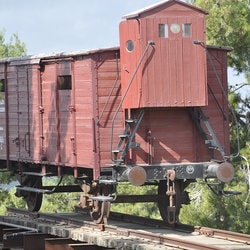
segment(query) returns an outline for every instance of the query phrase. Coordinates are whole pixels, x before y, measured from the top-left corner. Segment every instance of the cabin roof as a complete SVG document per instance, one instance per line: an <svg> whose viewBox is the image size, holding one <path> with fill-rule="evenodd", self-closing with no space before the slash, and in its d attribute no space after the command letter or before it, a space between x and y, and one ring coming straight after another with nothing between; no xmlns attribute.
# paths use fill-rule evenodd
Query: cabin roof
<svg viewBox="0 0 250 250"><path fill-rule="evenodd" d="M204 14L208 14L208 11L205 10L197 7L193 5L186 3L180 0L167 0L169 1L164 0L164 1L159 2L155 4L153 4L149 6L138 10L130 13L128 14L123 16L124 19L131 19L140 17L140 15L150 11L156 8L161 7L166 8L170 6L175 3L178 4L179 4L192 9L196 11L200 12Z"/></svg>
<svg viewBox="0 0 250 250"><path fill-rule="evenodd" d="M107 48L101 48L95 49L83 50L68 52L55 53L45 54L30 55L17 57L12 57L2 58L0 59L0 63L4 63L19 64L39 64L41 60L51 60L59 58L61 59L66 58L77 56L85 56L93 54L106 52L111 51L119 50L119 47L111 47Z"/></svg>

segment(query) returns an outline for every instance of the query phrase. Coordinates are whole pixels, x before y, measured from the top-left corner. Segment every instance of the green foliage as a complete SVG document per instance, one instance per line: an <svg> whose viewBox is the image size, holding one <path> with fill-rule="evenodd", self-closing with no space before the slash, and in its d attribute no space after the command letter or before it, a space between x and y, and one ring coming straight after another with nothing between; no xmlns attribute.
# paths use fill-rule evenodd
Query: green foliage
<svg viewBox="0 0 250 250"><path fill-rule="evenodd" d="M80 193L54 193L54 194L46 195L43 196L43 202L40 211L45 213L64 212L70 212L74 211L74 206L76 206L79 202ZM48 178L44 179L43 184L43 185L47 185L54 186L59 182L59 177L55 177L53 178ZM60 184L61 185L72 185L74 181L72 177L70 176L64 176Z"/></svg>
<svg viewBox="0 0 250 250"><path fill-rule="evenodd" d="M247 188L244 182L237 181L232 183L226 189L232 189L243 192L241 195L225 196L219 196L214 194L206 185L202 185L197 183L191 184L188 189L190 193L191 200L191 204L182 206L184 207L181 210L180 217L180 221L183 223L199 225L217 228L222 229L226 229L234 231L246 233L250 233L250 213L247 211L243 201L246 196L246 192Z"/></svg>
<svg viewBox="0 0 250 250"><path fill-rule="evenodd" d="M236 93L230 90L229 95L229 102L232 110L230 120L231 142L231 152L237 152L240 145L240 148L245 148L245 147L249 148L249 143L247 147L247 142L249 142L250 140L250 97L246 97L243 99L239 93Z"/></svg>
<svg viewBox="0 0 250 250"><path fill-rule="evenodd" d="M228 46L233 47L234 50L229 54L229 65L234 68L239 72L244 72L249 73L249 68L250 48L249 44L250 38L250 18L249 1L247 0L196 0L195 3L198 7L200 7L209 11L209 15L207 17L207 44L215 45Z"/></svg>
<svg viewBox="0 0 250 250"><path fill-rule="evenodd" d="M26 55L26 45L22 42L20 40L17 33L13 34L11 37L9 42L5 42L5 33L4 31L0 31L0 58L11 57L22 56Z"/></svg>
<svg viewBox="0 0 250 250"><path fill-rule="evenodd" d="M0 209L0 214L3 215L6 213L7 206L8 207L12 207L25 208L26 204L23 200L24 199L17 198L15 195L15 188L12 188L8 190L4 190L0 191L0 198L1 202Z"/></svg>
<svg viewBox="0 0 250 250"><path fill-rule="evenodd" d="M154 203L120 203L116 204L112 204L111 207L111 211L124 213L134 215L153 218L158 219L160 219L160 216L157 205ZM137 187L132 185L128 183L124 183L119 185L118 186L118 194L121 195L126 195L133 194L137 195L150 194L157 194L157 188L154 186L143 186Z"/></svg>
<svg viewBox="0 0 250 250"><path fill-rule="evenodd" d="M43 198L43 202L40 211L46 213L69 212L73 212L74 211L74 207L79 203L79 199L80 195L79 193L56 193L54 194L48 195L44 195Z"/></svg>
<svg viewBox="0 0 250 250"><path fill-rule="evenodd" d="M0 184L5 184L9 183L14 180L14 179L10 172L8 171L0 171Z"/></svg>

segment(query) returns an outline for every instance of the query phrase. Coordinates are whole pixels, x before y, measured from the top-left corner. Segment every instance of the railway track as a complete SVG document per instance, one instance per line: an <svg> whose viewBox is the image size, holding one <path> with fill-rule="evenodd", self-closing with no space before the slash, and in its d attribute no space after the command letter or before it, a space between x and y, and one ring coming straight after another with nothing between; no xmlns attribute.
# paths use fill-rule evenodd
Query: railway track
<svg viewBox="0 0 250 250"><path fill-rule="evenodd" d="M65 249L65 244L72 249L93 249L94 245L100 249L201 249L211 250L232 249L250 249L250 237L249 235L232 232L210 228L185 225L178 225L174 228L167 227L162 221L128 215L117 213L111 213L109 223L104 225L98 225L89 220L87 213L70 213L58 214L28 213L27 211L13 208L8 208L8 215L0 217L0 225L5 228L16 228L20 231L8 231L3 233L5 239L3 243L8 242L12 239L12 244L14 239L22 236L24 244L26 238L35 243L22 248L26 250L37 249L37 237L43 249L55 249L51 246L52 242L62 247L57 249ZM44 234L43 242L40 240ZM71 242L66 244L66 239ZM50 237L58 237L56 240ZM30 248L33 244L36 248Z"/></svg>

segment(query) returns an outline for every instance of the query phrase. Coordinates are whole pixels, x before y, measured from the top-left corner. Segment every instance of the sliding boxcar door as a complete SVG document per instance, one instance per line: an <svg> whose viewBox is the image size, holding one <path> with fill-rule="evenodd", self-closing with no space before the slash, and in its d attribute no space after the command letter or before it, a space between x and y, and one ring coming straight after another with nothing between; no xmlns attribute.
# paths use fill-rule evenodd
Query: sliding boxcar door
<svg viewBox="0 0 250 250"><path fill-rule="evenodd" d="M29 76L30 72L28 67L26 66L19 66L17 69L17 117L18 133L18 137L16 142L17 152L16 150L18 160L28 160L30 157L30 150L31 152L30 143L30 98L29 91L30 93L29 82Z"/></svg>
<svg viewBox="0 0 250 250"><path fill-rule="evenodd" d="M59 146L60 156L60 161L70 166L76 165L76 148L75 125L75 107L73 91L74 78L74 74L72 74L72 68L73 62L69 61L65 61L58 64L57 85L57 101L58 123Z"/></svg>
<svg viewBox="0 0 250 250"><path fill-rule="evenodd" d="M73 166L75 162L75 145L74 122L74 103L72 95L72 89L73 77L71 71L71 60L66 60L64 61L50 61L45 64L44 72L42 74L42 81L41 85L42 93L42 101L41 105L42 109L42 130L43 137L42 150L43 159L53 164L60 164Z"/></svg>

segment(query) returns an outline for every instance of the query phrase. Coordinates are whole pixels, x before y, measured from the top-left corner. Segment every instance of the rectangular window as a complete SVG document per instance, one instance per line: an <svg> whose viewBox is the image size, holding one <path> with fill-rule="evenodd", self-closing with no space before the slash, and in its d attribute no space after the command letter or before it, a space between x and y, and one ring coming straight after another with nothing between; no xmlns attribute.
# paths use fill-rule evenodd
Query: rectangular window
<svg viewBox="0 0 250 250"><path fill-rule="evenodd" d="M168 25L166 24L159 24L158 28L159 36L159 37L168 38Z"/></svg>
<svg viewBox="0 0 250 250"><path fill-rule="evenodd" d="M62 76L58 76L57 79L57 86L58 90L71 90L72 88L72 84L71 75L60 75Z"/></svg>
<svg viewBox="0 0 250 250"><path fill-rule="evenodd" d="M0 92L5 92L5 90L4 79L0 79Z"/></svg>
<svg viewBox="0 0 250 250"><path fill-rule="evenodd" d="M185 23L181 25L183 26L182 27L183 37L191 37L191 24L189 23Z"/></svg>

